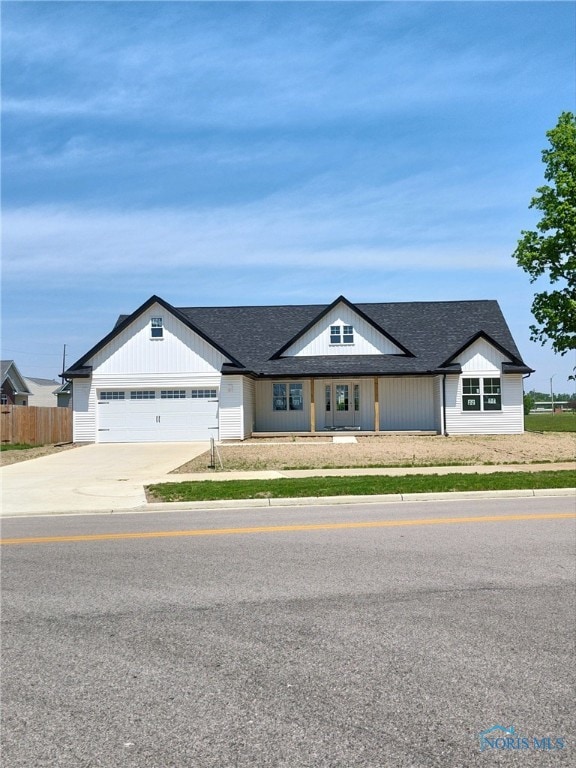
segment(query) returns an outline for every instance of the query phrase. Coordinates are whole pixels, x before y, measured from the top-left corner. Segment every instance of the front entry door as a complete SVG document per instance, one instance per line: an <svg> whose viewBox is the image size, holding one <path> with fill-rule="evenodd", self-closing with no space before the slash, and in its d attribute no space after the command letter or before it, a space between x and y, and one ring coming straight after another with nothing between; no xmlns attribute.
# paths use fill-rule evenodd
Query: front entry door
<svg viewBox="0 0 576 768"><path fill-rule="evenodd" d="M359 415L359 388L357 384L347 383L333 383L326 386L326 426L332 426L335 428L341 428L357 426Z"/></svg>

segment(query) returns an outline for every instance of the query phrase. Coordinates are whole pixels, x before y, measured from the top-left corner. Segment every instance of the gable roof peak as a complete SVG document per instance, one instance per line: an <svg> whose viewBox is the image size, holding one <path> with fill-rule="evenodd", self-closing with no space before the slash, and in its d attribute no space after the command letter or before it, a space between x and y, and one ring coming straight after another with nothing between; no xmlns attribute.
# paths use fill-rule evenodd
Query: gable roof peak
<svg viewBox="0 0 576 768"><path fill-rule="evenodd" d="M153 295L129 315L123 317L107 335L84 355L64 372L63 375L69 374L69 378L75 375L86 376L87 362L100 350L154 304L158 304L173 315L181 322L229 359L234 366L242 367L241 363L233 356L213 340L208 337L206 333L201 330L181 311L157 295Z"/></svg>
<svg viewBox="0 0 576 768"><path fill-rule="evenodd" d="M278 359L299 339L311 328L318 323L332 311L338 304L342 303L379 332L383 336L395 345L402 353L408 357L414 357L413 353L389 333L371 317L356 305L351 303L345 296L341 295L330 304L326 306L279 349L274 353L270 359Z"/></svg>

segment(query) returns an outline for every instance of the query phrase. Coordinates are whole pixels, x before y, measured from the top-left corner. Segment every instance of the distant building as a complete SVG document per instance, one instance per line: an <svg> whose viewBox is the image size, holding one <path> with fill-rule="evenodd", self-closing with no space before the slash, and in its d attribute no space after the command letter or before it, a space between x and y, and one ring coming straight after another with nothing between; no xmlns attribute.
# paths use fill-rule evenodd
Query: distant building
<svg viewBox="0 0 576 768"><path fill-rule="evenodd" d="M56 392L61 385L57 380L32 377L25 377L25 381L32 396L29 404L33 406L44 407L56 407L58 403Z"/></svg>
<svg viewBox="0 0 576 768"><path fill-rule="evenodd" d="M28 398L32 394L25 379L20 373L14 361L12 360L0 360L1 374L1 388L0 401L2 405L28 405Z"/></svg>

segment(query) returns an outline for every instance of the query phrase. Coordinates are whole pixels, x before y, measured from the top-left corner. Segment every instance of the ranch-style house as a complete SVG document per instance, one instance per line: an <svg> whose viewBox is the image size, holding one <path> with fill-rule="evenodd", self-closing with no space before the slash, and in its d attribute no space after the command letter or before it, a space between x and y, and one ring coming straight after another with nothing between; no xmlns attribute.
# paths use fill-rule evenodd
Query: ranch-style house
<svg viewBox="0 0 576 768"><path fill-rule="evenodd" d="M154 295L131 314L121 316L112 331L63 373L73 389L74 440L78 442L143 442L216 440L240 440L266 433L309 434L351 430L364 433L409 432L441 434L514 434L523 432L523 376L532 372L522 359L496 300L354 304L341 296L329 305L208 307L176 308Z"/></svg>

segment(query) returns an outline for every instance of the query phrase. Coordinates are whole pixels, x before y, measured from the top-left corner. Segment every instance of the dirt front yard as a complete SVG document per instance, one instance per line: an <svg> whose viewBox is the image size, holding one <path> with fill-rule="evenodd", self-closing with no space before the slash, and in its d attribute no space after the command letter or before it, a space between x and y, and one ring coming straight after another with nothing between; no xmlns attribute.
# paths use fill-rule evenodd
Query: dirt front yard
<svg viewBox="0 0 576 768"><path fill-rule="evenodd" d="M352 443L333 442L332 437L273 440L254 439L237 444L225 444L218 447L224 470L268 470L370 467L509 464L576 461L576 433L526 433L522 435L480 436L360 436ZM210 462L210 456L208 452L177 469L175 473L206 472Z"/></svg>
<svg viewBox="0 0 576 768"><path fill-rule="evenodd" d="M49 455L77 447L77 445L72 443L57 445L46 445L33 447L24 449L12 450L3 450L0 454L0 465L3 466Z"/></svg>

